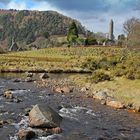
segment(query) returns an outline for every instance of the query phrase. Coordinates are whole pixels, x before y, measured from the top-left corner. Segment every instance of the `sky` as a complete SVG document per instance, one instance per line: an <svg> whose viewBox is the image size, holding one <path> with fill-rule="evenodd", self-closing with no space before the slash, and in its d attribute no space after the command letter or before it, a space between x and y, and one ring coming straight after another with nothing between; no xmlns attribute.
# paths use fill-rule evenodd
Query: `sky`
<svg viewBox="0 0 140 140"><path fill-rule="evenodd" d="M108 33L110 20L113 19L114 23L114 33L116 36L122 33L123 33L123 24L124 22L132 17L135 17L140 18L140 0L0 0L0 8L3 9L8 9L29 10L37 10L44 11L51 10L56 11L64 15L69 16L80 21L84 27L85 26L88 30L95 32L101 32Z"/></svg>

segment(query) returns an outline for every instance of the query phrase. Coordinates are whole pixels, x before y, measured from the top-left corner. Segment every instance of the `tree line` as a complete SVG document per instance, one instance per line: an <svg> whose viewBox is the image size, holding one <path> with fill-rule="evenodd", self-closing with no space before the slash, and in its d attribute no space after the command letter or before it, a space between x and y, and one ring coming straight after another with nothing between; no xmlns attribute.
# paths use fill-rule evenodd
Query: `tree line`
<svg viewBox="0 0 140 140"><path fill-rule="evenodd" d="M133 18L127 20L123 25L123 27L125 35L123 34L118 35L118 37L114 44L115 45L122 47L135 48L140 48L140 19L136 18L133 17ZM68 33L67 35L67 39L70 45L103 45L104 42L108 42L110 40L108 39L107 39L105 35L101 33L97 34L93 33L94 32L87 31L86 37L82 38L79 37L78 30L76 25L74 21L69 27Z"/></svg>

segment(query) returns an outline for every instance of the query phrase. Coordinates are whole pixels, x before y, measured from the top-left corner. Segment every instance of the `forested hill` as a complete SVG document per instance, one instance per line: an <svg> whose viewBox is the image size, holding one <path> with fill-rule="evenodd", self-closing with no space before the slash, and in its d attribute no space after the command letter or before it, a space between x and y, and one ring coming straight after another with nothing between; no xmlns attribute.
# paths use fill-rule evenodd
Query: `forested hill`
<svg viewBox="0 0 140 140"><path fill-rule="evenodd" d="M32 11L24 10L20 11L14 10L0 10L0 47L4 47L6 48L10 47L11 44L13 39L20 44L25 44L27 45L32 43L36 41L38 37L39 38L41 37L48 38L49 36L56 35L66 35L69 26L74 20L78 28L80 34L85 34L85 30L83 26L77 21L58 13L54 11Z"/></svg>

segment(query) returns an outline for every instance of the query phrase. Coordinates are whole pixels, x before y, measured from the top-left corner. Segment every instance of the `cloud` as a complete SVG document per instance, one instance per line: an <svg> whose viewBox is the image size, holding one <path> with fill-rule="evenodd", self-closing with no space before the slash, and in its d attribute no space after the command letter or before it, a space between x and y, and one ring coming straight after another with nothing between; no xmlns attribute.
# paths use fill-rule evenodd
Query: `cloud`
<svg viewBox="0 0 140 140"><path fill-rule="evenodd" d="M15 9L20 10L27 9L27 6L25 2L21 2L19 3L15 1L12 1L8 3L6 7L6 9Z"/></svg>
<svg viewBox="0 0 140 140"><path fill-rule="evenodd" d="M107 6L105 2L104 4L104 0L86 0L88 1L82 0L41 0L42 1L44 1L48 2L53 5L57 6L59 9L68 10L75 10L80 11L78 10L83 11L88 11L92 9L96 10L97 9L103 10L107 8L106 6ZM40 0L39 0L35 0L33 1L39 2L41 1Z"/></svg>
<svg viewBox="0 0 140 140"><path fill-rule="evenodd" d="M65 10L69 10L86 11L92 11L90 10L97 11L103 11L107 10L120 11L121 8L121 11L125 12L125 10L132 9L136 8L137 6L140 2L140 0L33 0L37 2L44 1L48 2L56 6L61 9Z"/></svg>
<svg viewBox="0 0 140 140"><path fill-rule="evenodd" d="M139 12L140 8L139 3L140 5L140 0L68 0L70 1L64 0L41 0L42 1L47 1L49 4L54 5L57 7L58 11L62 10L66 15L70 16L79 20L89 29L95 32L101 31L104 32L108 32L108 26L110 19L113 19L115 23L115 34L117 35L123 32L123 23L128 19L134 16L139 17ZM40 0L36 0L33 0L37 2L37 1L40 2Z"/></svg>
<svg viewBox="0 0 140 140"><path fill-rule="evenodd" d="M42 2L38 2L38 3L33 5L32 7L31 5L29 9L31 10L35 10L44 11L49 10L60 11L59 8L56 7L50 3L49 2L41 1Z"/></svg>

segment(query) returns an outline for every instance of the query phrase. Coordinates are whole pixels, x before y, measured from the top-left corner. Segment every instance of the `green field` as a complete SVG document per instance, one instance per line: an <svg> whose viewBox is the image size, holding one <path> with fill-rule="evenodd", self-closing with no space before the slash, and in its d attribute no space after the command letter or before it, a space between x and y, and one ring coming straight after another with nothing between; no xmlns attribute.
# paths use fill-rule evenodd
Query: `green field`
<svg viewBox="0 0 140 140"><path fill-rule="evenodd" d="M126 104L130 103L136 106L140 106L140 100L139 102L140 96L140 50L130 50L121 48L109 47L73 47L67 48L59 47L61 48L49 48L31 51L19 52L15 52L3 54L0 54L0 69L2 72L7 71L20 71L18 70L27 71L32 71L36 72L45 70L49 72L79 72L84 71L93 73L89 76L79 75L71 77L76 84L82 87L88 82L93 90L93 91L101 89L108 89L111 95L118 99Z"/></svg>
<svg viewBox="0 0 140 140"><path fill-rule="evenodd" d="M112 60L117 59L121 59L121 57L128 57L125 59L134 59L138 60L140 57L140 53L136 51L128 51L127 53L125 49L118 48L100 47L96 48L90 47L76 47L74 48L50 48L37 50L33 51L17 52L12 53L0 54L0 70L16 69L31 70L50 69L60 69L64 70L73 69L83 68L82 65L88 61L90 60L94 60L97 61L103 59L107 59L105 58Z"/></svg>

